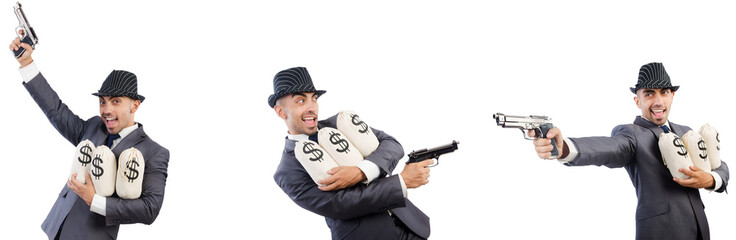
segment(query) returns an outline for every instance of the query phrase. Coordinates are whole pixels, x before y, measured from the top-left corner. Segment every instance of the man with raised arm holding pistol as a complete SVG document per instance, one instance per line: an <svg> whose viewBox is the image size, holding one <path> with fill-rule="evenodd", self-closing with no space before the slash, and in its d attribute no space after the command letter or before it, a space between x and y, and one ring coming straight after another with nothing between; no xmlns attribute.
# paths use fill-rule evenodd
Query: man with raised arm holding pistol
<svg viewBox="0 0 736 240"><path fill-rule="evenodd" d="M547 133L547 138L541 138L534 141L536 152L540 158L547 159L552 149L551 140L555 141L562 151L558 160L568 166L601 165L611 168L624 167L628 173L636 190L638 199L636 214L636 239L660 239L677 240L710 239L709 228L699 190L704 189L711 191L725 192L729 177L729 171L725 161L710 172L697 167L679 168L680 172L687 175L689 179L674 178L664 163L658 143L659 134L671 132L681 137L691 128L670 122L668 117L675 92L680 86L672 86L670 79L662 64L656 62L643 65L640 70L637 85L629 89L635 94L634 101L643 114L636 117L633 124L620 125L614 128L610 137L563 138L560 129L554 128ZM535 134L529 131L530 137Z"/></svg>
<svg viewBox="0 0 736 240"><path fill-rule="evenodd" d="M404 153L401 145L392 137L381 131L372 128L380 143L377 149L356 166L341 166L329 170L330 177L320 181L325 186L318 186L297 159L294 150L297 141L311 139L316 142L317 130L324 127L336 127L336 115L318 122L318 98L327 91L316 90L306 69L301 66L280 71L274 78L274 94L269 97L268 102L279 118L283 119L288 129L281 161L274 176L275 181L288 196L301 207L325 217L328 226L331 230L333 239L427 239L430 233L429 218L407 199L407 188L416 188L428 183L429 169L425 167L433 163L432 159L406 165L401 174L389 176Z"/></svg>
<svg viewBox="0 0 736 240"><path fill-rule="evenodd" d="M169 151L155 142L144 132L142 124L134 122L134 116L144 97L137 94L137 77L128 71L114 70L103 83L99 91L92 94L98 97L100 115L84 120L73 113L59 98L56 92L52 89L38 69L31 56L34 50L26 43L21 43L18 37L9 46L10 50L17 51L22 47L26 50L17 60L20 64L20 71L24 80L23 84L52 124L62 136L75 146L85 139L89 139L96 146L107 145L118 158L123 150L134 147L142 153L145 164L141 195L135 199L123 199L114 194L108 197L97 195L89 172L86 173L86 184L76 180L76 172L68 179L42 226L49 239L75 240L88 239L92 240L107 239L116 239L120 224L142 223L151 224L156 218L162 206L169 156Z"/></svg>

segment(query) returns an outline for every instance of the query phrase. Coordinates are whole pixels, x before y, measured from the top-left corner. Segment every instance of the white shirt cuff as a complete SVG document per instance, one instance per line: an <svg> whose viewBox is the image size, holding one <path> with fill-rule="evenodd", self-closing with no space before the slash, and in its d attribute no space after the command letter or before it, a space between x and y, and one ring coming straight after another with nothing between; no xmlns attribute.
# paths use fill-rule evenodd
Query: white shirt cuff
<svg viewBox="0 0 736 240"><path fill-rule="evenodd" d="M722 180L719 174L716 172L711 171L710 173L713 177L715 182L714 187L713 189L705 189L712 192L713 191L720 189L723 183L722 184Z"/></svg>
<svg viewBox="0 0 736 240"><path fill-rule="evenodd" d="M408 194L407 187L404 181L402 176L399 173L400 185L401 183L402 193L405 198L409 197L408 196Z"/></svg>
<svg viewBox="0 0 736 240"><path fill-rule="evenodd" d="M106 197L105 197L95 194L93 198L92 202L90 206L90 210L103 216L106 216Z"/></svg>
<svg viewBox="0 0 736 240"><path fill-rule="evenodd" d="M25 83L27 83L37 76L40 72L35 63L36 62L31 62L30 64L24 67L19 69Z"/></svg>
<svg viewBox="0 0 736 240"><path fill-rule="evenodd" d="M374 180L379 176L380 172L379 168L376 164L372 162L367 160L363 160L357 164L357 167L365 174L366 178L362 183L367 184L368 184Z"/></svg>
<svg viewBox="0 0 736 240"><path fill-rule="evenodd" d="M564 158L558 158L557 160L561 163L567 163L573 160L578 154L578 153L577 149L572 141L568 138L563 138L564 144L568 146L569 151L568 155ZM561 154L564 147L564 146L560 147L559 146L560 154Z"/></svg>

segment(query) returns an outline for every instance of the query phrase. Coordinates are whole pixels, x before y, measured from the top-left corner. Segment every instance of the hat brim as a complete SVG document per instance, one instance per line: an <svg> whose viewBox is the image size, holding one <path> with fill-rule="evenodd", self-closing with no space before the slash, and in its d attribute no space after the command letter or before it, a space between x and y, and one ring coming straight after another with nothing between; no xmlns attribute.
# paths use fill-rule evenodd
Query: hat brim
<svg viewBox="0 0 736 240"><path fill-rule="evenodd" d="M274 108L277 100L282 97L295 93L304 92L314 92L319 96L320 96L327 92L324 90L317 90L315 91L294 91L275 94L270 95L268 99L268 103L271 108Z"/></svg>
<svg viewBox="0 0 736 240"><path fill-rule="evenodd" d="M676 92L679 88L681 86L673 86L669 87L665 87L662 89L667 88L672 90L672 92ZM632 93L636 94L636 91L639 89L644 89L642 88L631 87L630 89ZM643 87L646 88L648 87ZM652 88L654 88L653 86Z"/></svg>
<svg viewBox="0 0 736 240"><path fill-rule="evenodd" d="M112 93L100 92L96 92L98 93L93 93L91 94L98 97L111 96L116 96L114 97L120 96L124 96L129 97L135 100L138 100L142 102L144 101L145 97L141 95L136 94L124 93Z"/></svg>

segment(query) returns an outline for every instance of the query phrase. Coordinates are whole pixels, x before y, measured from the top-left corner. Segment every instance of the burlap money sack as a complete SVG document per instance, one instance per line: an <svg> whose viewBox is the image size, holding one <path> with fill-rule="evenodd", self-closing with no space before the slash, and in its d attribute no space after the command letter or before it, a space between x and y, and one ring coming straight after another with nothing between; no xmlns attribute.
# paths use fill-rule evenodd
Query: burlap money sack
<svg viewBox="0 0 736 240"><path fill-rule="evenodd" d="M716 128L707 124L705 124L700 128L699 132L705 142L707 146L707 150L709 159L711 164L711 170L721 167L720 152L720 145L719 134Z"/></svg>
<svg viewBox="0 0 736 240"><path fill-rule="evenodd" d="M294 152L297 159L305 169L315 183L320 180L330 177L330 176L327 172L333 168L338 167L338 165L335 161L320 145L313 141L309 140L296 141Z"/></svg>
<svg viewBox="0 0 736 240"><path fill-rule="evenodd" d="M683 135L681 139L685 146L693 163L693 165L703 170L703 171L710 172L711 168L711 164L708 158L707 146L701 135L691 130Z"/></svg>
<svg viewBox="0 0 736 240"><path fill-rule="evenodd" d="M90 168L93 154L96 148L92 142L88 140L84 140L78 144L73 161L70 173L70 177L75 173L77 173L76 180L82 183L86 183L86 172L88 172Z"/></svg>
<svg viewBox="0 0 736 240"><path fill-rule="evenodd" d="M340 131L334 128L326 127L319 130L318 135L318 142L335 161L340 166L354 166L364 159L361 154L348 138Z"/></svg>
<svg viewBox="0 0 736 240"><path fill-rule="evenodd" d="M679 168L689 169L689 166L693 166L693 163L684 144L680 138L673 133L661 133L659 139L658 143L662 157L664 161L664 165L668 168L672 176L681 179L689 179L690 177L678 171Z"/></svg>
<svg viewBox="0 0 736 240"><path fill-rule="evenodd" d="M115 188L118 196L124 199L137 199L141 194L144 175L145 163L141 152L135 148L130 148L123 151L120 155L118 161L117 179Z"/></svg>
<svg viewBox="0 0 736 240"><path fill-rule="evenodd" d="M360 119L359 115L351 111L342 111L338 114L336 125L338 130L340 130L356 147L363 157L370 155L379 146L379 142L376 136L368 125Z"/></svg>
<svg viewBox="0 0 736 240"><path fill-rule="evenodd" d="M103 145L96 148L92 156L91 166L89 171L96 193L101 196L106 197L110 196L115 192L117 164L115 155L107 146Z"/></svg>

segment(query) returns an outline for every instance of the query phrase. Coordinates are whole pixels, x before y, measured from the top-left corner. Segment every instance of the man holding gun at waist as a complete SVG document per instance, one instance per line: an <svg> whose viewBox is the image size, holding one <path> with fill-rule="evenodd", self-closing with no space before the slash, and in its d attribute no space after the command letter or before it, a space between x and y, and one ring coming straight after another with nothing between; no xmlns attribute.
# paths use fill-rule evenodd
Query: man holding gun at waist
<svg viewBox="0 0 736 240"><path fill-rule="evenodd" d="M669 122L668 117L675 92L680 86L672 86L669 77L661 63L649 63L641 67L637 84L629 89L635 94L634 101L643 114L636 117L633 124L620 125L614 128L610 137L563 138L560 129L553 128L547 132L547 137L534 140L535 150L540 158L547 159L551 154L553 141L559 146L560 154L558 160L568 166L601 165L611 168L625 167L637 192L638 202L636 213L636 239L705 239L710 239L708 224L698 189L704 188L710 191L725 192L730 174L726 163L722 161L719 167L712 169L702 169L692 166L688 168L679 168L680 172L688 176L688 179L674 178L663 164L663 160L658 143L659 134L672 132L681 137L691 128ZM530 131L528 136L535 136L534 132Z"/></svg>
<svg viewBox="0 0 736 240"><path fill-rule="evenodd" d="M274 177L277 184L293 201L303 208L325 217L328 226L331 230L333 239L427 239L430 233L429 218L407 199L407 188L416 188L428 183L429 168L425 167L433 163L432 159L406 165L401 174L389 176L404 153L402 147L394 138L379 130L372 129L380 143L377 149L356 166L341 166L329 170L330 177L320 181L321 186L314 182L295 156L295 145L297 141L311 139L315 142L318 129L325 127L336 127L336 115L318 122L318 98L327 91L316 90L306 69L301 66L280 71L274 78L274 94L269 97L268 102L278 116L286 123L288 130L282 158Z"/></svg>

